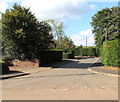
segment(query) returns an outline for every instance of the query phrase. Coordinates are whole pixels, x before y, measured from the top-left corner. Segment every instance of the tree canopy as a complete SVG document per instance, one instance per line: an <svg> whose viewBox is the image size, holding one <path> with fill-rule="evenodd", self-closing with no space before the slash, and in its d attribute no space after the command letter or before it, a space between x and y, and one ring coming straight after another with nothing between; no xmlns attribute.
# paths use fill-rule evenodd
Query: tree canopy
<svg viewBox="0 0 120 102"><path fill-rule="evenodd" d="M64 51L67 50L67 51L72 49L72 47L73 49L75 45L74 44L71 38L70 40L70 37L67 37L64 32L63 27L64 29L64 23L61 21L57 21L50 19L45 22L48 22L51 26L51 30L52 28L51 33L53 34L54 44L55 45L54 48L59 49L63 49Z"/></svg>
<svg viewBox="0 0 120 102"><path fill-rule="evenodd" d="M53 38L51 34L50 35L51 28L49 24L45 22L39 22L34 15L30 10L30 8L26 8L19 6L21 5L14 4L13 9L8 10L7 9L5 13L2 13L2 34L3 44L2 48L3 52L4 55L9 57L16 58L16 57L20 59L28 59L35 58L38 56L36 56L42 48L43 49L47 49Z"/></svg>
<svg viewBox="0 0 120 102"><path fill-rule="evenodd" d="M108 8L102 9L102 10L97 12L92 18L92 20L91 24L93 28L93 32L95 37L96 44L97 46L101 46L105 40L110 40L108 41L116 39L120 37L119 29L117 28L120 26L119 19L120 21L120 17L119 10L120 12L120 7L111 7L113 8Z"/></svg>
<svg viewBox="0 0 120 102"><path fill-rule="evenodd" d="M75 47L74 43L70 37L65 36L62 38L61 45L62 45L61 48L66 52L72 51L73 47L74 49Z"/></svg>

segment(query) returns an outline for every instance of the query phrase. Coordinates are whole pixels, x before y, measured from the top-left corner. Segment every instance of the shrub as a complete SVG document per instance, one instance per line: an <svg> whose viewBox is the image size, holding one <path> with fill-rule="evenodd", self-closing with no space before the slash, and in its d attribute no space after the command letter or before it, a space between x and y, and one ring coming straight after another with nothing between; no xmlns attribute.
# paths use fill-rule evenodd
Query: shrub
<svg viewBox="0 0 120 102"><path fill-rule="evenodd" d="M66 59L74 59L75 56L73 52L71 53L63 53L63 58Z"/></svg>
<svg viewBox="0 0 120 102"><path fill-rule="evenodd" d="M77 51L75 51L77 54L74 55L80 55L80 56L97 56L96 47L79 48L79 49L77 49ZM79 53L79 54L78 54Z"/></svg>
<svg viewBox="0 0 120 102"><path fill-rule="evenodd" d="M88 52L89 54L88 48L83 48L82 51L82 56L88 56L89 55Z"/></svg>
<svg viewBox="0 0 120 102"><path fill-rule="evenodd" d="M88 56L96 56L96 48L92 47L89 47L88 50L89 51Z"/></svg>
<svg viewBox="0 0 120 102"><path fill-rule="evenodd" d="M75 53L75 56L79 56L80 54L80 48L76 48L74 49Z"/></svg>
<svg viewBox="0 0 120 102"><path fill-rule="evenodd" d="M100 57L100 47L96 47L96 56L99 57Z"/></svg>
<svg viewBox="0 0 120 102"><path fill-rule="evenodd" d="M119 43L120 39L118 40L106 41L104 42L102 47L101 48L101 53L102 63L106 66L111 66L120 67L120 56L119 52L120 48Z"/></svg>
<svg viewBox="0 0 120 102"><path fill-rule="evenodd" d="M4 74L8 74L10 71L8 66L4 61L0 61L0 75Z"/></svg>
<svg viewBox="0 0 120 102"><path fill-rule="evenodd" d="M41 64L47 64L61 61L63 57L63 51L41 51L39 55L39 58L41 61L40 60Z"/></svg>

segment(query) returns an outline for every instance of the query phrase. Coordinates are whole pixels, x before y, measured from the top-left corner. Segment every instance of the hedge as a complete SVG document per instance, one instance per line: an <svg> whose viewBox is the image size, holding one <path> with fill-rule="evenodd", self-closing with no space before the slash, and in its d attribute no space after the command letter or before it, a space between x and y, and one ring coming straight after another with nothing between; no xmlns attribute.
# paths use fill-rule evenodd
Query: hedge
<svg viewBox="0 0 120 102"><path fill-rule="evenodd" d="M106 41L104 42L102 47L101 48L101 55L102 63L106 66L111 66L120 67L120 53L119 55L120 51L120 46L119 45L120 39L118 40Z"/></svg>
<svg viewBox="0 0 120 102"><path fill-rule="evenodd" d="M41 64L47 64L57 62L62 60L63 58L63 51L41 51L38 57L41 61L40 60Z"/></svg>
<svg viewBox="0 0 120 102"><path fill-rule="evenodd" d="M70 53L63 53L63 58L66 59L74 59L74 54Z"/></svg>
<svg viewBox="0 0 120 102"><path fill-rule="evenodd" d="M79 47L81 48L76 48L75 51L75 55L78 56L98 56L96 47Z"/></svg>
<svg viewBox="0 0 120 102"><path fill-rule="evenodd" d="M5 74L6 74L10 73L10 70L8 66L5 62L0 60L0 75Z"/></svg>
<svg viewBox="0 0 120 102"><path fill-rule="evenodd" d="M42 50L38 52L40 53L38 54L36 54L36 59L39 60L40 60L40 65L52 63L58 62L62 60L63 58L63 51L58 51L52 50L54 51L48 50ZM22 59L23 60L27 60L30 61L35 59ZM3 59L7 61L8 60L15 60L13 59ZM22 60L20 59L18 59L18 60Z"/></svg>

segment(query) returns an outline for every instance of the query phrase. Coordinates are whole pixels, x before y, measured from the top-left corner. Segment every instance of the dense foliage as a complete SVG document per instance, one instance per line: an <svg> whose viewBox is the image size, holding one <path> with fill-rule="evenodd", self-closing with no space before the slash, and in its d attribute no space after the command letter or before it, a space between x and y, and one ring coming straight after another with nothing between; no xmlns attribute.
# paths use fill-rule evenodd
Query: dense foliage
<svg viewBox="0 0 120 102"><path fill-rule="evenodd" d="M63 51L51 51L47 50L49 51L40 51L39 54L40 52L40 56L41 62L40 60L41 64L40 62L41 65L52 63L53 63L57 62L62 61L63 55Z"/></svg>
<svg viewBox="0 0 120 102"><path fill-rule="evenodd" d="M103 64L107 66L115 66L120 67L120 56L119 51L120 53L120 48L119 44L120 42L120 38L119 40L105 41L102 47L101 48L101 56Z"/></svg>
<svg viewBox="0 0 120 102"><path fill-rule="evenodd" d="M81 47L77 47L73 50L75 50L75 55L78 56L97 56L97 51L96 47L85 47L79 46Z"/></svg>
<svg viewBox="0 0 120 102"><path fill-rule="evenodd" d="M120 40L120 29L119 31L120 24L119 19L120 21L120 7L111 7L113 8L108 8L102 9L102 10L97 12L92 18L92 20L91 24L93 28L93 31L97 47L96 46L97 50L97 54L99 54L98 56L100 55L102 59L102 63L107 66L118 66L116 67L120 66L120 61L119 57L120 58L119 54L120 50L119 52L120 46L119 44Z"/></svg>
<svg viewBox="0 0 120 102"><path fill-rule="evenodd" d="M2 36L3 44L2 48L4 57L8 57L20 59L28 59L37 58L37 54L38 55L40 50L43 49L47 49L52 39L53 38L51 34L50 35L51 28L49 24L45 22L39 22L34 15L35 14L32 14L29 8L25 8L20 6L21 5L14 4L13 9L7 10L6 11L6 12L2 14Z"/></svg>
<svg viewBox="0 0 120 102"><path fill-rule="evenodd" d="M102 9L102 10L97 12L92 18L92 20L91 24L93 28L93 32L95 37L96 44L97 46L101 46L103 43L105 41L110 40L108 41L113 40L119 38L120 38L120 35L118 27L120 26L119 19L120 21L120 15L119 10L120 12L120 7L111 7L113 8L108 8Z"/></svg>

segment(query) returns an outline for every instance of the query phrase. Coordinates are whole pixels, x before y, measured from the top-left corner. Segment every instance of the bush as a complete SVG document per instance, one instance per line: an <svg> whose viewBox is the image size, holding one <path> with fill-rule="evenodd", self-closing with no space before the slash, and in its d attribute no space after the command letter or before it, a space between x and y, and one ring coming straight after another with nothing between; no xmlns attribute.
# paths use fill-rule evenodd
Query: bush
<svg viewBox="0 0 120 102"><path fill-rule="evenodd" d="M39 58L41 61L40 60L41 64L46 64L53 63L57 62L62 61L63 55L63 51L41 51L39 55Z"/></svg>
<svg viewBox="0 0 120 102"><path fill-rule="evenodd" d="M70 53L63 53L63 58L66 59L74 59L75 56L74 51Z"/></svg>
<svg viewBox="0 0 120 102"><path fill-rule="evenodd" d="M74 58L74 54L64 53L63 56L64 59L73 59Z"/></svg>
<svg viewBox="0 0 120 102"><path fill-rule="evenodd" d="M118 40L106 41L104 42L102 47L101 48L101 53L102 63L106 66L111 66L120 67L120 53L119 55L120 50L119 52L120 48L119 43L120 39Z"/></svg>
<svg viewBox="0 0 120 102"><path fill-rule="evenodd" d="M80 56L98 56L97 52L96 47L89 47L85 48L81 47L80 48L76 48L75 51L75 55ZM99 52L98 51L98 53L99 53Z"/></svg>
<svg viewBox="0 0 120 102"><path fill-rule="evenodd" d="M88 56L89 55L89 51L88 48L83 48L82 51L82 56Z"/></svg>
<svg viewBox="0 0 120 102"><path fill-rule="evenodd" d="M68 59L68 53L63 53L63 57L64 59Z"/></svg>
<svg viewBox="0 0 120 102"><path fill-rule="evenodd" d="M4 61L0 61L0 75L4 74L8 74L10 71L8 66Z"/></svg>
<svg viewBox="0 0 120 102"><path fill-rule="evenodd" d="M96 56L99 57L100 57L100 48L98 47L96 47Z"/></svg>
<svg viewBox="0 0 120 102"><path fill-rule="evenodd" d="M79 47L74 49L75 52L75 56L79 56L80 54L80 48Z"/></svg>
<svg viewBox="0 0 120 102"><path fill-rule="evenodd" d="M91 56L97 56L96 53L96 48L92 47L89 47L88 50L89 51L88 55Z"/></svg>

